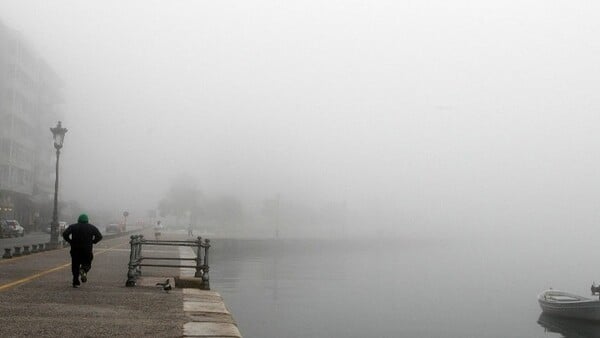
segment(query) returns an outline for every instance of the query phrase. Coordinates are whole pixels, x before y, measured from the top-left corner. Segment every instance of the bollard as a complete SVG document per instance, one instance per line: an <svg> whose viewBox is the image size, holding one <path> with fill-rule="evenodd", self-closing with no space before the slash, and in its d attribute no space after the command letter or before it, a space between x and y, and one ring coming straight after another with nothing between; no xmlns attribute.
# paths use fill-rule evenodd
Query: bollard
<svg viewBox="0 0 600 338"><path fill-rule="evenodd" d="M21 256L21 247L14 247L15 251L13 255L15 257Z"/></svg>
<svg viewBox="0 0 600 338"><path fill-rule="evenodd" d="M4 248L5 252L3 256L1 257L5 259L11 258L13 257L11 253L11 249L9 248Z"/></svg>
<svg viewBox="0 0 600 338"><path fill-rule="evenodd" d="M38 243L38 251L41 252L45 251L46 250L45 247L44 243L40 243L39 245Z"/></svg>
<svg viewBox="0 0 600 338"><path fill-rule="evenodd" d="M29 249L29 246L28 245L24 245L23 248L23 255L29 255L31 253Z"/></svg>
<svg viewBox="0 0 600 338"><path fill-rule="evenodd" d="M38 252L37 245L38 244L32 244L31 247L31 253L36 253Z"/></svg>

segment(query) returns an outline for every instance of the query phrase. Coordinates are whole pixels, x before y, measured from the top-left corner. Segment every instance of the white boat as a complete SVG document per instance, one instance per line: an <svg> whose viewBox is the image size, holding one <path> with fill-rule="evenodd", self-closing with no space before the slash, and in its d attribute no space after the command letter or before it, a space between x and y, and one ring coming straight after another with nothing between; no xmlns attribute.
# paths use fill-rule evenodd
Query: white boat
<svg viewBox="0 0 600 338"><path fill-rule="evenodd" d="M557 290L550 289L545 291L538 295L538 301L543 312L543 313L554 316L589 320L600 321L600 299L592 299L566 292Z"/></svg>

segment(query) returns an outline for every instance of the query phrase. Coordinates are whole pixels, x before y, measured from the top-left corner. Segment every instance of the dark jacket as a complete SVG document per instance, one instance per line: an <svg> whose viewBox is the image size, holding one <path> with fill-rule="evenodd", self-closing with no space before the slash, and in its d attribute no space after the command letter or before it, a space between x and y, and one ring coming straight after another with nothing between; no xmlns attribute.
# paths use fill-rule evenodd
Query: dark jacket
<svg viewBox="0 0 600 338"><path fill-rule="evenodd" d="M66 242L70 243L72 250L78 250L91 252L93 245L99 242L103 237L96 226L88 223L77 223L69 226L63 233L63 237Z"/></svg>

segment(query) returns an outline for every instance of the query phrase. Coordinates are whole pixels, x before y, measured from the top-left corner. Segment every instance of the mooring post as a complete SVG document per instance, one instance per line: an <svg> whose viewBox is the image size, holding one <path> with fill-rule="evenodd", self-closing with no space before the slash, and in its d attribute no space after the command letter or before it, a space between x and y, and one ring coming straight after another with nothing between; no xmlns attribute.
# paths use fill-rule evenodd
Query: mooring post
<svg viewBox="0 0 600 338"><path fill-rule="evenodd" d="M135 262L136 247L137 243L136 238L137 236L133 235L131 236L130 237L130 260L128 266L128 272L127 276L126 287L131 287L135 286L136 280Z"/></svg>
<svg viewBox="0 0 600 338"><path fill-rule="evenodd" d="M12 258L13 257L11 253L11 248L4 248L5 252L3 256L1 257L4 259Z"/></svg>
<svg viewBox="0 0 600 338"><path fill-rule="evenodd" d="M21 256L21 247L16 246L15 248L14 246L14 252L13 256L16 257Z"/></svg>
<svg viewBox="0 0 600 338"><path fill-rule="evenodd" d="M23 254L25 255L29 255L31 253L29 248L31 248L27 245L24 245L23 248Z"/></svg>
<svg viewBox="0 0 600 338"><path fill-rule="evenodd" d="M197 247L196 266L196 270L194 276L195 277L202 277L202 254L201 256L202 250L202 240L201 236L198 236L197 239L196 243Z"/></svg>

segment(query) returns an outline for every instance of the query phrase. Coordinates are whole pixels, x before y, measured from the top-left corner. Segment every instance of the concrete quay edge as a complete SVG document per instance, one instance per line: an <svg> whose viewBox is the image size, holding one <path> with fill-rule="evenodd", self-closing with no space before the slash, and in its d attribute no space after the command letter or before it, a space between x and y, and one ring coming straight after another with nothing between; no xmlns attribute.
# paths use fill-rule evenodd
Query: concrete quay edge
<svg viewBox="0 0 600 338"><path fill-rule="evenodd" d="M189 321L183 325L183 337L243 338L232 315L226 306L221 296L218 292L209 290L202 290L197 288L181 287L183 294L183 310ZM137 281L137 285L142 286L155 286L158 282L163 282L168 278L158 277L140 277ZM181 285L176 284L181 277L169 278L178 289ZM190 285L189 278L183 278L187 281L183 285Z"/></svg>

